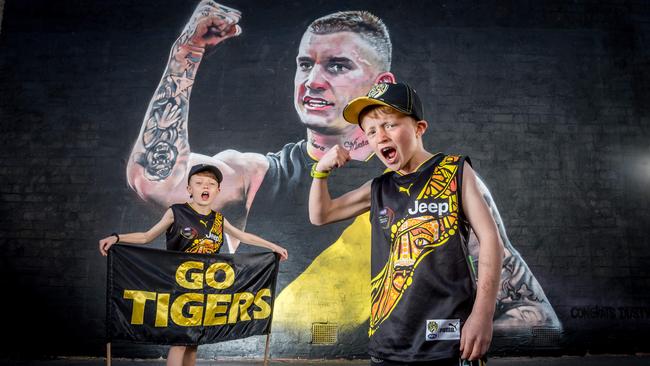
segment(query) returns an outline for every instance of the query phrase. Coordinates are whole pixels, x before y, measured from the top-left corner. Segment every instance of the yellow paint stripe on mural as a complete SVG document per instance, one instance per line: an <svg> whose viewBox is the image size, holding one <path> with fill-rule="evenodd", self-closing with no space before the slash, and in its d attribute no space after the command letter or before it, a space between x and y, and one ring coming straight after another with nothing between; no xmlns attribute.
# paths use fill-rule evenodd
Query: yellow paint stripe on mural
<svg viewBox="0 0 650 366"><path fill-rule="evenodd" d="M311 329L312 323L319 322L337 323L342 329L359 326L366 322L370 314L370 231L369 213L365 213L355 219L351 225L345 229L340 238L317 257L307 269L283 290L276 299L273 319L274 329L299 330L304 331Z"/></svg>

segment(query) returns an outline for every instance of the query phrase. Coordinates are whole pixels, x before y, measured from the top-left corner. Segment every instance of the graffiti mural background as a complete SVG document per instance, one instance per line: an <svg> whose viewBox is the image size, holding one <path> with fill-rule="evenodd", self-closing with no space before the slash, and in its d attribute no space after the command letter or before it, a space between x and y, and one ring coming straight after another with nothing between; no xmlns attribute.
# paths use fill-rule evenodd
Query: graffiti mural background
<svg viewBox="0 0 650 366"><path fill-rule="evenodd" d="M336 109L387 73L414 86L422 96L430 128L424 140L431 150L471 156L507 248L495 325L494 352L535 354L541 352L574 353L597 347L605 352L644 350L637 336L649 330L647 237L643 230L650 221L648 125L648 55L641 42L648 37L648 11L642 7L602 4L504 6L496 3L445 2L397 3L325 1L312 3L227 2L228 10L207 2L88 2L75 6L36 1L6 3L0 41L0 117L2 121L3 283L17 303L5 303L3 311L19 314L8 322L22 340L45 321L38 315L48 303L47 328L40 336L53 338L56 330L67 330L41 351L45 354L101 354L104 330L103 296L106 264L96 251L96 240L113 231L139 231L153 224L168 204L185 200L182 171L187 162L214 162L227 173L218 207L231 222L286 246L292 258L281 266L272 341L273 357L363 357L369 316L369 227L366 216L327 227L313 227L308 221L306 205L311 161L336 140L354 152L357 160L331 178L336 192L343 193L383 171L377 159L369 159L364 137L341 126ZM307 30L313 20L337 11L368 10L386 24L392 43L392 56L378 53L355 33L343 39ZM256 338L200 348L202 357L261 355L263 340ZM121 345L121 354L158 357L162 348ZM318 345L317 329L333 331L334 343ZM27 352L25 346L7 347L7 354ZM205 19L221 19L211 28L202 28Z"/></svg>

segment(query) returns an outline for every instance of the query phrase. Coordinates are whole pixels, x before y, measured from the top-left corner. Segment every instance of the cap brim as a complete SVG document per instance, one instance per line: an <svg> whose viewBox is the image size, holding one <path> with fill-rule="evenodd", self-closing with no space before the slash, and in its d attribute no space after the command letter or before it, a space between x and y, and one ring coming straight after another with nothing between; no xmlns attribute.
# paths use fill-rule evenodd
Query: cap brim
<svg viewBox="0 0 650 366"><path fill-rule="evenodd" d="M346 105L343 111L343 116L346 121L350 123L359 125L359 114L367 107L376 105L387 106L392 108L396 108L389 104L377 99L371 98L366 96L362 96L354 99Z"/></svg>

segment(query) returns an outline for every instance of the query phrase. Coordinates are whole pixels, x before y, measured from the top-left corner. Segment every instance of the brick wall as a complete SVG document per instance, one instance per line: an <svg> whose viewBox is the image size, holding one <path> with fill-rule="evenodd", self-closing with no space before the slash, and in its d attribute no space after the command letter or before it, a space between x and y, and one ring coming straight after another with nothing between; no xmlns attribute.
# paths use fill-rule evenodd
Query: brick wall
<svg viewBox="0 0 650 366"><path fill-rule="evenodd" d="M210 155L223 150L211 143L211 135L228 134L231 149L262 152L278 150L284 142L305 137L292 108L294 57L302 30L313 18L341 9L368 9L385 19L394 42L394 74L413 85L423 97L430 126L425 142L433 151L460 152L472 157L475 168L491 189L510 237L543 287L566 330L564 353L649 351L639 336L650 330L650 256L647 229L650 223L649 64L650 11L644 1L450 2L359 2L319 1L308 5L290 1L263 11L257 3L233 4L244 12L242 23L246 36L228 45L227 52L215 52L205 64L193 92L191 117L198 127L190 131L192 144ZM57 6L44 1L6 3L0 41L0 268L5 326L15 334L0 356L22 357L45 355L101 355L104 317L105 260L97 254L96 241L113 230L136 231L153 225L161 211L139 200L125 182L126 161L148 103L164 67L169 48L195 5L185 2L87 2ZM231 343L204 352L207 357L222 355L259 356L263 341ZM153 358L165 353L161 347L122 346L122 354ZM253 134L241 121L262 121ZM233 116L216 124L212 123L214 114ZM264 111L272 109L278 113L272 121ZM285 345L281 353L290 354L291 347Z"/></svg>

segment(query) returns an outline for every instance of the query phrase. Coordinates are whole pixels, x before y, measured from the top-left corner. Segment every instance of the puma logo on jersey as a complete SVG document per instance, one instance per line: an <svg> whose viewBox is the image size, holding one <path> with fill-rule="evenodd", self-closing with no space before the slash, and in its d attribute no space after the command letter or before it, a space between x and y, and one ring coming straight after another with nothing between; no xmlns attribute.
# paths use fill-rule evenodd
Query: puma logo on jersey
<svg viewBox="0 0 650 366"><path fill-rule="evenodd" d="M204 225L203 226L207 228L207 221L201 220L199 220L200 223Z"/></svg>
<svg viewBox="0 0 650 366"><path fill-rule="evenodd" d="M399 193L404 192L409 196L410 196L410 188L412 187L413 183L412 183L406 188L399 186L398 189L399 187L398 191Z"/></svg>
<svg viewBox="0 0 650 366"><path fill-rule="evenodd" d="M445 202L437 203L433 202L429 203L419 202L419 200L414 200L414 206L408 209L409 214L414 215L418 214L427 213L443 215L447 214L449 211L449 204Z"/></svg>

